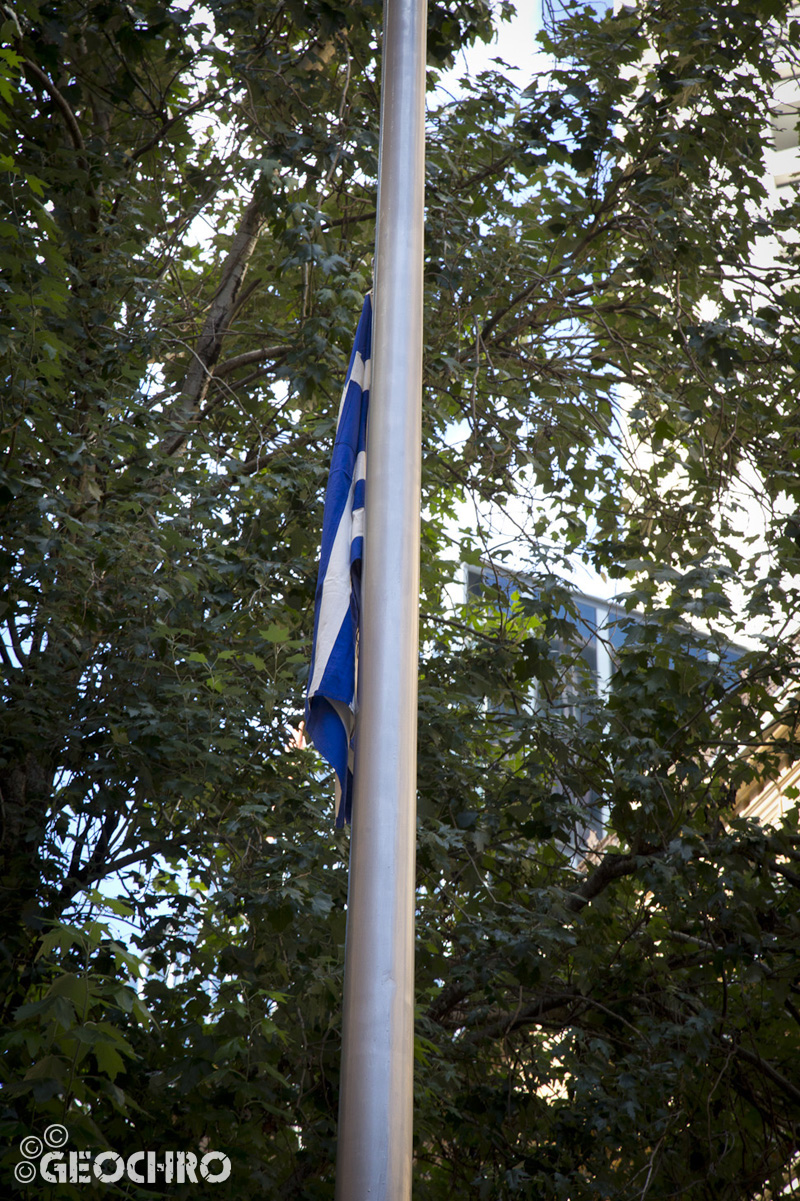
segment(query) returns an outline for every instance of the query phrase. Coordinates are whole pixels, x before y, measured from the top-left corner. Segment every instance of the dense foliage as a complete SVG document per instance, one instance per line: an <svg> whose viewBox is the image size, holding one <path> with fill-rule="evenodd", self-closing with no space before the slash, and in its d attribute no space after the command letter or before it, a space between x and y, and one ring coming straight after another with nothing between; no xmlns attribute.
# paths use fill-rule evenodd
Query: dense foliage
<svg viewBox="0 0 800 1201"><path fill-rule="evenodd" d="M737 797L795 757L800 413L795 190L766 194L764 157L778 69L800 49L800 25L780 0L698 4L662 0L608 13L567 5L543 40L548 64L534 80L496 65L451 96L430 91L427 206L423 573L420 708L416 1197L598 1199L684 1196L729 1201L776 1195L789 1178L800 1135L800 838L796 808L773 830L737 817ZM10 1191L21 1138L63 1120L73 1149L222 1150L234 1166L214 1197L333 1197L348 833L333 831L330 779L294 735L302 710L325 472L349 342L370 277L375 212L380 6L367 0L189 4L22 0L2 7L0 241L2 672L2 1169ZM613 585L628 617L598 636L615 648L612 687L601 697L581 655L585 635L566 585L580 559ZM492 33L486 0L433 1L428 15L431 83L462 46ZM483 568L483 586L467 605L452 601L463 562ZM606 813L608 838L589 852L587 805ZM157 1197L166 1188L121 1181L108 1194ZM50 1195L75 1197L93 1186L62 1183Z"/></svg>

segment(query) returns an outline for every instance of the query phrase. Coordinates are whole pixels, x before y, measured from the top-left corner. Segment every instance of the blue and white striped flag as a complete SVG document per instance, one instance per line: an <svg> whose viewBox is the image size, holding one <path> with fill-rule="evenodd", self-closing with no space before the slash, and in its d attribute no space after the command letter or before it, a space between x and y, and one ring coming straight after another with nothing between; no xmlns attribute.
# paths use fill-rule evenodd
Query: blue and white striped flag
<svg viewBox="0 0 800 1201"><path fill-rule="evenodd" d="M361 607L361 573L363 552L367 417L369 398L372 312L370 295L366 297L359 322L341 402L325 502L320 565L317 585L311 667L306 704L306 732L318 750L334 769L336 780L336 827L351 819L352 801L353 734L355 722L358 638Z"/></svg>

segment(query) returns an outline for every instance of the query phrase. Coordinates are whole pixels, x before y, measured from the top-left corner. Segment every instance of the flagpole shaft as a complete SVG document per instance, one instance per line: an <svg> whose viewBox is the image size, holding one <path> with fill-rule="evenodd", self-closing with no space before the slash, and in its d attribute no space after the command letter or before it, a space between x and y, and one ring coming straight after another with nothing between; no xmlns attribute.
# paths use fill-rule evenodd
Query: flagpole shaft
<svg viewBox="0 0 800 1201"><path fill-rule="evenodd" d="M362 625L359 656L359 715L357 724L343 1021L343 1039L336 1191L337 1201L410 1201L413 1116L414 938L416 830L416 768L421 459L422 301L424 197L426 1L385 0L372 368L368 443Z"/></svg>

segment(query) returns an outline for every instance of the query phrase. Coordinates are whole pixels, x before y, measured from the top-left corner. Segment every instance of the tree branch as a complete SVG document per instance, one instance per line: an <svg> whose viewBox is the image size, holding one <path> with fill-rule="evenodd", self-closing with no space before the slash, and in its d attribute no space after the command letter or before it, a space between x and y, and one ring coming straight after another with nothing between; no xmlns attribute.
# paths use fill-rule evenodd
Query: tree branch
<svg viewBox="0 0 800 1201"><path fill-rule="evenodd" d="M44 88L60 111L74 147L80 154L85 155L86 147L76 118L65 98L52 82L47 74L40 69L38 65L26 58L22 59L25 67ZM81 165L86 166L85 157Z"/></svg>
<svg viewBox="0 0 800 1201"><path fill-rule="evenodd" d="M256 245L264 220L257 201L254 197L246 208L229 254L222 271L220 285L210 306L203 329L195 347L178 402L178 419L183 428L165 443L163 448L165 455L172 456L179 452L188 438L190 429L207 394L215 365L219 355L248 265Z"/></svg>
<svg viewBox="0 0 800 1201"><path fill-rule="evenodd" d="M426 1016L430 1021L440 1024L446 1016L462 1002L470 994L474 982L452 982L443 988L428 1008Z"/></svg>
<svg viewBox="0 0 800 1201"><path fill-rule="evenodd" d="M800 1089L760 1056L740 1046L731 1046L727 1039L723 1038L723 1044L730 1048L736 1057L741 1058L752 1066L757 1068L788 1097L800 1105Z"/></svg>
<svg viewBox="0 0 800 1201"><path fill-rule="evenodd" d="M182 119L191 115L198 111L207 103L219 95L219 89L213 89L210 93L206 94L175 115L167 118L145 144L128 156L127 161L129 165L137 161L157 145L169 129Z"/></svg>
<svg viewBox="0 0 800 1201"><path fill-rule="evenodd" d="M223 378L239 368L254 363L258 363L271 358L275 358L288 352L289 348L285 346L274 346L248 351L226 360L218 365L214 371L214 378Z"/></svg>
<svg viewBox="0 0 800 1201"><path fill-rule="evenodd" d="M226 465L229 475L251 475L274 460L291 451L295 452L312 442L316 440L316 435L309 433L300 436L290 444L280 444L268 452L261 452L243 462L235 460L227 460ZM230 482L228 477L219 477L226 485Z"/></svg>
<svg viewBox="0 0 800 1201"><path fill-rule="evenodd" d="M193 840L189 835L176 838L159 840L147 843L138 849L109 862L98 862L93 855L84 867L66 879L56 898L56 904L60 903L58 913L63 905L88 885L115 874L135 863L172 850L183 851L187 853Z"/></svg>
<svg viewBox="0 0 800 1201"><path fill-rule="evenodd" d="M467 1034L464 1041L470 1043L481 1040L492 1040L503 1037L524 1026L534 1024L547 1015L578 1002L585 1004L586 998L571 992L564 992L547 999L541 998L526 1007L519 1007L513 1014L505 1013L494 1019L488 1024L477 1028ZM572 1023L575 1019L573 1014L569 1019Z"/></svg>
<svg viewBox="0 0 800 1201"><path fill-rule="evenodd" d="M571 912L576 913L597 896L614 880L633 874L636 870L640 860L639 856L630 854L621 854L617 851L608 850L597 867L591 873L577 891L570 893L565 902L565 907Z"/></svg>

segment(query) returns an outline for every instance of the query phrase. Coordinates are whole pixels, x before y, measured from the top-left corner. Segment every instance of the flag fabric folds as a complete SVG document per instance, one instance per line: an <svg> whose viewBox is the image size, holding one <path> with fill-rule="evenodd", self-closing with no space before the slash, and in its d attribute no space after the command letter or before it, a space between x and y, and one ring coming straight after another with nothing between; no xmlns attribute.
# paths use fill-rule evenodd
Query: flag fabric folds
<svg viewBox="0 0 800 1201"><path fill-rule="evenodd" d="M306 732L319 752L332 765L336 780L336 827L351 821L352 799L353 735L357 705L357 660L361 605L361 573L363 552L367 417L369 400L372 312L370 295L364 301L342 396L325 502L320 562L316 594L311 666L306 702Z"/></svg>

